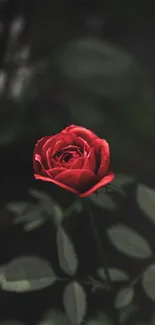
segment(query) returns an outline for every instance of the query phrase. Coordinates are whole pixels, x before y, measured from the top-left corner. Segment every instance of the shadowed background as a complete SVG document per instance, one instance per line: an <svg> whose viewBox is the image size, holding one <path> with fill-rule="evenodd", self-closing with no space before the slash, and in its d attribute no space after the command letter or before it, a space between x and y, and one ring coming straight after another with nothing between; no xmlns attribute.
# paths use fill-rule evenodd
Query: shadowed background
<svg viewBox="0 0 155 325"><path fill-rule="evenodd" d="M80 0L72 2L59 0L60 1L0 0L0 166L1 170L0 195L0 263L3 264L11 260L14 256L37 253L52 260L57 266L57 259L55 238L45 226L34 232L25 234L21 226L13 227L12 222L12 215L7 212L5 205L11 201L29 200L28 191L30 187L46 190L63 205L68 206L73 199L72 195L61 190L54 186L35 181L33 177L32 158L34 144L40 137L56 133L68 125L73 124L81 125L91 129L99 136L106 139L110 143L111 153L111 170L135 175L140 183L144 183L153 187L155 183L155 130L154 126L155 114L155 67L154 63L155 51L155 20L146 14L138 15L131 10L119 12L114 1L105 6L98 2ZM61 287L54 289L47 289L40 293L25 294L22 298L15 294L2 293L1 297L2 309L2 319L9 317L22 319L34 324L40 317L44 309L51 307L61 307ZM92 234L87 231L88 219L80 217L78 223L71 232L77 244L81 258L82 272L86 274L95 270L95 253L92 246L92 254L86 263L85 258L92 242ZM132 199L132 192L129 191L130 201L122 201L121 209L116 214L116 221L122 220L136 228L144 235L151 238L151 245L155 247L154 232L150 226L145 225L145 220L141 224L141 216ZM142 265L135 267L118 257L115 252L110 259L113 263L124 265L132 272L138 273ZM103 299L100 295L89 303L95 311L96 305L101 308ZM102 227L106 227L114 220L110 213L105 212L107 217ZM147 302L148 315L152 307L151 302ZM87 239L87 245L84 251L85 236ZM141 301L141 306L146 305L145 299Z"/></svg>

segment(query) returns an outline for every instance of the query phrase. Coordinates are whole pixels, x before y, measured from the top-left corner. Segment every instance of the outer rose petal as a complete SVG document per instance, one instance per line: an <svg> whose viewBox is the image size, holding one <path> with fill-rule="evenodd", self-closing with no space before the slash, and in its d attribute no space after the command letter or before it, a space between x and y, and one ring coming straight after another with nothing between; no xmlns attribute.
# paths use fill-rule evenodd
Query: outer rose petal
<svg viewBox="0 0 155 325"><path fill-rule="evenodd" d="M46 136L44 137L43 137L39 140L38 141L35 146L34 148L33 157L33 162L34 170L37 172L35 168L36 168L35 160L35 156L36 154L40 155L43 159L45 158L46 160L46 157L42 157L42 148L46 141L52 137L50 136ZM45 164L46 166L46 163Z"/></svg>
<svg viewBox="0 0 155 325"><path fill-rule="evenodd" d="M59 168L52 168L47 171L47 176L53 178L54 178L59 174L67 170L68 169L61 167L57 167Z"/></svg>
<svg viewBox="0 0 155 325"><path fill-rule="evenodd" d="M36 174L34 174L34 176L37 180L41 179L39 180L50 182L55 184L61 187L62 188L63 188L77 195L79 194L79 192L73 188L72 189L69 185L68 187L67 185L60 182L54 179L47 177Z"/></svg>
<svg viewBox="0 0 155 325"><path fill-rule="evenodd" d="M96 166L96 162L94 152L95 154L95 151L93 147L85 160L83 167L84 169L88 169L94 172L95 172Z"/></svg>
<svg viewBox="0 0 155 325"><path fill-rule="evenodd" d="M73 188L77 190L78 190L79 193L83 192L87 189L93 186L95 182L96 178L95 174L91 171L90 170L78 169L72 169L74 170L69 169L71 170L66 170L66 171L59 174L54 179Z"/></svg>
<svg viewBox="0 0 155 325"><path fill-rule="evenodd" d="M95 140L93 144L95 148L96 154L96 158L100 159L99 160L99 168L97 174L98 179L103 177L107 172L109 167L110 161L110 150L108 142L106 140L98 138L98 139Z"/></svg>
<svg viewBox="0 0 155 325"><path fill-rule="evenodd" d="M39 162L36 160L35 160L33 165L34 167L35 172L42 175L46 176L47 172L46 174L46 171L43 166L41 166Z"/></svg>
<svg viewBox="0 0 155 325"><path fill-rule="evenodd" d="M44 165L43 165L41 156L39 154L35 154L33 161L33 167L35 172L43 175L46 175L47 173L46 169L44 167Z"/></svg>
<svg viewBox="0 0 155 325"><path fill-rule="evenodd" d="M95 192L95 191L111 182L114 178L114 174L113 173L109 173L108 175L103 178L100 182L95 185L90 189L87 191L83 193L79 193L79 191L71 187L56 180L48 177L43 176L36 174L34 174L34 176L37 180L41 179L39 180L50 182L55 184L77 195L82 198L88 197L89 196Z"/></svg>
<svg viewBox="0 0 155 325"><path fill-rule="evenodd" d="M35 153L40 154L41 154L42 148L42 147L49 138L51 138L51 136L46 136L44 137L43 137L39 140L37 142L34 149L34 154L37 154Z"/></svg>
<svg viewBox="0 0 155 325"><path fill-rule="evenodd" d="M89 196L95 192L100 188L106 185L112 181L113 181L114 177L114 173L110 172L112 173L107 174L109 175L104 176L104 177L101 181L96 184L90 189L84 193L82 193L78 194L79 197L84 198Z"/></svg>
<svg viewBox="0 0 155 325"><path fill-rule="evenodd" d="M46 153L46 159L48 168L52 168L52 158L51 154L52 148L49 148Z"/></svg>
<svg viewBox="0 0 155 325"><path fill-rule="evenodd" d="M84 139L90 146L91 144L94 140L98 138L92 131L83 127L74 125L71 125L64 129L64 131L65 131L75 134L75 135L80 137Z"/></svg>

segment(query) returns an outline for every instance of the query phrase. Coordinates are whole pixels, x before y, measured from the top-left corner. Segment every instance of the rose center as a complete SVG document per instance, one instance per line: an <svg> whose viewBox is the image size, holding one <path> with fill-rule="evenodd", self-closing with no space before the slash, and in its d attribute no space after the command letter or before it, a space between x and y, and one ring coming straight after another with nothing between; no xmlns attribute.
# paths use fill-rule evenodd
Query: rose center
<svg viewBox="0 0 155 325"><path fill-rule="evenodd" d="M66 163L70 161L69 160L72 158L72 154L70 153L67 153L63 154L60 160L66 162Z"/></svg>
<svg viewBox="0 0 155 325"><path fill-rule="evenodd" d="M60 151L56 153L55 157L54 157L56 161L58 161L63 164L69 164L78 158L82 156L82 152L81 152L80 148L76 147L77 148L74 148L70 146L70 147L65 148Z"/></svg>

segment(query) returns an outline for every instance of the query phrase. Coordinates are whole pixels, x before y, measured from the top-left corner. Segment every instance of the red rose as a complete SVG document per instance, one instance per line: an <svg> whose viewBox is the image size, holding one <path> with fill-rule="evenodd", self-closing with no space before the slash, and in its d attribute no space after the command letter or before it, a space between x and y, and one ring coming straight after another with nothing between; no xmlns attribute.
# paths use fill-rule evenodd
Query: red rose
<svg viewBox="0 0 155 325"><path fill-rule="evenodd" d="M71 125L56 135L54 136L46 136L40 139L35 146L33 162L35 174L34 173L35 178L54 183L65 189L70 191L81 197L87 197L100 188L111 182L114 178L114 173L108 173L108 171L110 160L110 152L108 143L104 140L97 137L92 131L80 126Z"/></svg>

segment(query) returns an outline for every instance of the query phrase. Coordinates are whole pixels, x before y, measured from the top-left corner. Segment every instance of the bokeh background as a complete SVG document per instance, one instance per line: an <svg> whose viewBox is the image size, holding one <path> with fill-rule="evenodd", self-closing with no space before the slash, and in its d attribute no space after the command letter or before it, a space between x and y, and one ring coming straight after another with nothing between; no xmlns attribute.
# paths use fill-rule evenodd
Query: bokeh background
<svg viewBox="0 0 155 325"><path fill-rule="evenodd" d="M31 187L41 190L45 190L53 197L64 206L68 207L74 198L69 194L53 186L33 179L32 156L35 142L42 136L56 133L68 125L75 124L90 128L99 136L106 139L110 143L111 151L111 169L115 172L135 175L139 182L151 186L155 186L155 130L154 126L155 116L155 96L154 92L155 82L155 19L146 13L140 14L135 10L123 9L121 13L115 1L109 1L108 5L88 0L69 1L33 0L0 0L0 167L1 173L0 194L0 264L6 263L16 256L24 254L39 254L52 259L53 263L57 264L57 258L54 231L52 236L46 225L34 231L25 233L21 224L15 226L12 220L13 216L5 207L11 201L31 200L28 191ZM1 315L2 320L8 317L26 321L30 324L34 324L48 307L61 308L60 296L61 288L47 289L40 293L35 293L20 295L0 292ZM146 220L141 221L141 216L131 197L129 201L122 201L121 210L116 213L116 221L124 219L130 224L151 239L154 247L154 231L151 226L145 224ZM82 272L89 273L95 269L93 257L93 251L86 264L85 257L92 241L91 236L87 230L87 220L80 219L79 223L75 225L70 224L71 235L76 238L78 247L82 252L86 237L88 242L81 258ZM135 266L119 257L114 253L111 258L112 263L119 263L128 268L130 273L138 273L142 265ZM138 295L141 301L141 308L147 310L148 316L153 307L150 301L144 301L139 290ZM100 295L91 302L94 309L102 305L103 300ZM113 219L111 213L104 223L105 228ZM84 236L78 239L82 232Z"/></svg>

